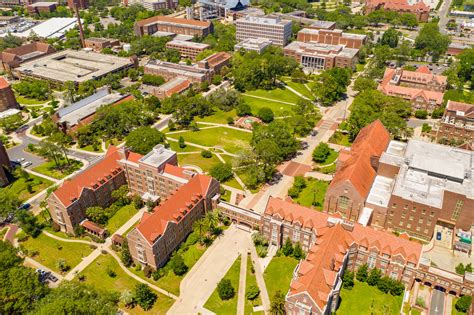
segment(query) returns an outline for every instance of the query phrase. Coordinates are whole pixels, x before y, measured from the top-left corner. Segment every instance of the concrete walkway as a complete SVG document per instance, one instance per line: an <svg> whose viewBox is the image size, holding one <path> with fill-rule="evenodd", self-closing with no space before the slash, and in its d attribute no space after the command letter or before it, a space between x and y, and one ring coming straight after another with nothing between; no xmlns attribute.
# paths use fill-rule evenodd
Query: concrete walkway
<svg viewBox="0 0 474 315"><path fill-rule="evenodd" d="M51 282L49 287L56 287L64 280L63 276L57 273L45 266L35 260L31 258L26 256L25 258L24 256L24 265L36 269L41 269L45 271L49 272L57 278L59 280L55 283Z"/></svg>
<svg viewBox="0 0 474 315"><path fill-rule="evenodd" d="M289 105L296 106L296 104L294 103L287 102L273 99L271 98L263 97L252 95L245 93L242 94L249 97L250 97L264 100L272 102L280 103Z"/></svg>
<svg viewBox="0 0 474 315"><path fill-rule="evenodd" d="M247 263L248 255L246 254L242 254L241 257L241 264L240 268L239 285L238 296L237 311L237 315L244 315L245 309L245 304L246 298L245 294L246 288L246 279Z"/></svg>
<svg viewBox="0 0 474 315"><path fill-rule="evenodd" d="M262 301L262 305L264 310L270 310L270 302L269 295L267 290L265 281L263 276L264 270L258 262L259 260L255 247L251 243L250 250L252 262L255 270L255 273L257 284L260 290L260 296Z"/></svg>

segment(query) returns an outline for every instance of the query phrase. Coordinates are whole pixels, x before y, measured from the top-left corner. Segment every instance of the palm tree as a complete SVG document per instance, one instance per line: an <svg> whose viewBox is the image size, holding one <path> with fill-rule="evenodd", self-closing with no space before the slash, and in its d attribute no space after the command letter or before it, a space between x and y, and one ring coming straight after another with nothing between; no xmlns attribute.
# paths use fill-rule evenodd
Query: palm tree
<svg viewBox="0 0 474 315"><path fill-rule="evenodd" d="M208 212L207 212L205 216L205 219L210 231L214 231L214 230L217 226L219 222L219 219L218 212L216 211Z"/></svg>
<svg viewBox="0 0 474 315"><path fill-rule="evenodd" d="M193 229L198 230L199 232L199 241L202 245L202 239L203 231L206 226L204 219L200 219L196 221L195 221L193 225Z"/></svg>

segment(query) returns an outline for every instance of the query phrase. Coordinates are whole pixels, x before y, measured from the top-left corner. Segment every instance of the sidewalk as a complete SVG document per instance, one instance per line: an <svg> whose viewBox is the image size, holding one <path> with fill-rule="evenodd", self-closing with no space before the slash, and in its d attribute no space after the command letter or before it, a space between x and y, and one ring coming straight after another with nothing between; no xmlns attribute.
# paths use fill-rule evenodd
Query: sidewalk
<svg viewBox="0 0 474 315"><path fill-rule="evenodd" d="M244 315L245 307L246 295L245 297L246 285L246 280L247 262L248 256L246 253L242 253L241 258L240 272L239 281L238 300L237 307L237 315Z"/></svg>

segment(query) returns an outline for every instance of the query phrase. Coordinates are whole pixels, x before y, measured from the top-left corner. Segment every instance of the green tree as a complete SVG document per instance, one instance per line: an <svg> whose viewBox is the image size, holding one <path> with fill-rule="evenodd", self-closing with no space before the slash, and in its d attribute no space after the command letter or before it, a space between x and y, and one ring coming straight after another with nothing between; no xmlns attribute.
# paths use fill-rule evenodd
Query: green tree
<svg viewBox="0 0 474 315"><path fill-rule="evenodd" d="M400 32L393 28L389 28L388 30L384 32L382 37L381 40L381 44L383 45L387 45L392 48L393 48L397 47L398 43L399 35L400 37Z"/></svg>
<svg viewBox="0 0 474 315"><path fill-rule="evenodd" d="M130 132L126 138L126 146L131 148L135 152L144 155L151 151L156 144L164 143L166 139L166 136L155 128L149 127L140 127Z"/></svg>
<svg viewBox="0 0 474 315"><path fill-rule="evenodd" d="M5 271L11 268L18 266L20 266L23 261L22 257L17 256L18 250L14 247L8 242L0 241L0 271Z"/></svg>
<svg viewBox="0 0 474 315"><path fill-rule="evenodd" d="M240 103L236 108L237 115L241 117L249 115L252 115L251 108L248 104L244 103Z"/></svg>
<svg viewBox="0 0 474 315"><path fill-rule="evenodd" d="M215 165L210 169L210 175L216 179L220 182L224 182L228 180L233 177L232 166L226 163L220 163Z"/></svg>
<svg viewBox="0 0 474 315"><path fill-rule="evenodd" d="M162 85L165 81L163 77L150 74L144 74L142 77L142 81L145 85L146 84L154 86L158 86Z"/></svg>
<svg viewBox="0 0 474 315"><path fill-rule="evenodd" d="M465 274L465 267L463 263L459 263L455 268L455 272L458 274L463 275Z"/></svg>
<svg viewBox="0 0 474 315"><path fill-rule="evenodd" d="M261 107L263 108L260 108L257 114L257 117L261 119L264 123L268 123L274 120L274 114L272 110L270 108L266 107Z"/></svg>
<svg viewBox="0 0 474 315"><path fill-rule="evenodd" d="M178 144L180 148L185 148L186 146L185 140L184 137L180 136L178 140Z"/></svg>
<svg viewBox="0 0 474 315"><path fill-rule="evenodd" d="M463 81L467 81L472 80L472 79L474 75L474 49L472 48L470 49L464 50L458 57L459 61L458 72L459 76Z"/></svg>
<svg viewBox="0 0 474 315"><path fill-rule="evenodd" d="M322 163L322 162L326 161L326 160L330 153L330 149L328 144L323 142L320 142L313 152L312 154L313 160L314 161L318 163Z"/></svg>
<svg viewBox="0 0 474 315"><path fill-rule="evenodd" d="M131 201L132 200L128 197L129 191L128 186L126 185L122 185L117 189L113 191L112 192L111 194L112 198L116 200L116 202L118 202L120 206L123 206L130 203Z"/></svg>
<svg viewBox="0 0 474 315"><path fill-rule="evenodd" d="M441 34L437 23L426 23L419 32L415 40L415 48L431 54L436 61L440 56L446 52L450 42L449 36Z"/></svg>
<svg viewBox="0 0 474 315"><path fill-rule="evenodd" d="M299 259L303 259L305 256L304 252L301 246L300 242L297 242L294 247L293 254L294 257L299 260Z"/></svg>
<svg viewBox="0 0 474 315"><path fill-rule="evenodd" d="M365 90L376 90L377 88L377 82L372 79L367 77L360 76L355 80L353 89L357 91L361 92Z"/></svg>
<svg viewBox="0 0 474 315"><path fill-rule="evenodd" d="M23 210L19 210L21 211L17 211L16 218L22 230L27 234L33 237L37 237L41 232L41 228L42 228L41 224L38 223L37 217L36 217L30 212Z"/></svg>
<svg viewBox="0 0 474 315"><path fill-rule="evenodd" d="M133 260L129 250L128 243L127 241L124 241L122 245L121 254L121 260L123 264L127 267L131 266L133 262Z"/></svg>
<svg viewBox="0 0 474 315"><path fill-rule="evenodd" d="M369 275L367 279L367 283L372 286L378 285L377 284L378 282L381 277L381 272L378 268L374 268L370 270Z"/></svg>
<svg viewBox="0 0 474 315"><path fill-rule="evenodd" d="M228 300L235 296L235 290L232 285L231 281L228 279L220 279L222 280L218 283L217 288L218 293L221 300Z"/></svg>
<svg viewBox="0 0 474 315"><path fill-rule="evenodd" d="M187 272L188 268L188 266L186 265L182 256L178 254L174 254L170 261L170 265L174 273L179 276L183 275Z"/></svg>
<svg viewBox="0 0 474 315"><path fill-rule="evenodd" d="M146 284L140 283L135 286L134 295L134 297L138 305L139 305L146 311L152 308L154 304L157 299L157 296Z"/></svg>
<svg viewBox="0 0 474 315"><path fill-rule="evenodd" d="M425 110L419 109L421 110L416 110L415 113L415 117L419 119L426 119L428 116L428 112Z"/></svg>
<svg viewBox="0 0 474 315"><path fill-rule="evenodd" d="M0 212L0 219L5 219L8 215L16 213L21 203L21 201L19 200L17 195L12 193L10 190L4 189L0 189L0 205L1 203Z"/></svg>
<svg viewBox="0 0 474 315"><path fill-rule="evenodd" d="M108 217L105 210L101 207L97 206L93 207L90 207L86 209L86 216L92 221L98 224L102 225L106 223L108 219Z"/></svg>
<svg viewBox="0 0 474 315"><path fill-rule="evenodd" d="M400 20L401 24L409 28L414 28L419 25L415 15L410 13L404 13L400 15Z"/></svg>
<svg viewBox="0 0 474 315"><path fill-rule="evenodd" d="M352 272L346 271L344 274L342 281L343 288L350 290L353 288L354 284L354 273Z"/></svg>
<svg viewBox="0 0 474 315"><path fill-rule="evenodd" d="M471 306L472 302L472 296L467 295L463 295L455 304L455 308L460 312L462 312L467 313L467 312Z"/></svg>
<svg viewBox="0 0 474 315"><path fill-rule="evenodd" d="M285 256L291 256L293 253L293 246L291 241L289 237L285 240L284 246L283 244L282 249L282 251Z"/></svg>
<svg viewBox="0 0 474 315"><path fill-rule="evenodd" d="M252 301L256 299L258 297L260 293L260 288L259 290L258 286L252 285L248 288L247 294L246 292L246 297L247 299Z"/></svg>
<svg viewBox="0 0 474 315"><path fill-rule="evenodd" d="M284 294L280 291L278 290L274 295L272 300L271 305L270 313L273 315L283 315L286 313L285 310L285 298Z"/></svg>
<svg viewBox="0 0 474 315"><path fill-rule="evenodd" d="M366 282L368 277L368 265L366 264L362 264L357 271L356 275L356 279L361 282Z"/></svg>

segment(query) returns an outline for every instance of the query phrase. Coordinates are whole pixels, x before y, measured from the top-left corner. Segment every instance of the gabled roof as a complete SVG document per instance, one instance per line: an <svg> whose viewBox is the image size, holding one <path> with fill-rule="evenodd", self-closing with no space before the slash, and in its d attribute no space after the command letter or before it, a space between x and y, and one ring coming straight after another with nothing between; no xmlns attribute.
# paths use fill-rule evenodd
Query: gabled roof
<svg viewBox="0 0 474 315"><path fill-rule="evenodd" d="M10 85L6 79L2 77L0 77L0 89L8 88Z"/></svg>
<svg viewBox="0 0 474 315"><path fill-rule="evenodd" d="M407 0L367 0L367 6L372 7L376 7L381 6L387 10L396 10L396 11L400 10L414 12L420 11L423 12L429 12L430 8L422 1L419 2L413 5L410 5Z"/></svg>
<svg viewBox="0 0 474 315"><path fill-rule="evenodd" d="M383 125L380 120L376 120L362 129L361 129L352 146L350 152L344 152L345 157L341 167L337 171L333 179L330 184L329 189L333 188L341 183L348 181L357 191L361 197L366 197L376 176L376 172L370 163L373 156L378 157L385 151L390 141L390 135Z"/></svg>
<svg viewBox="0 0 474 315"><path fill-rule="evenodd" d="M51 194L55 195L59 199L64 206L67 207L80 197L84 188L87 188L92 190L96 190L106 182L119 175L123 171L118 162L120 158L117 147L113 146L110 146L103 159L102 159L92 166L80 173L76 176L64 182L61 187L60 187Z"/></svg>
<svg viewBox="0 0 474 315"><path fill-rule="evenodd" d="M136 228L151 246L160 237L164 234L169 223L177 223L183 219L194 207L201 200L208 194L211 183L214 179L208 176L198 174L191 179L188 183L180 187L167 199L160 205L154 208L154 212L151 214L144 214Z"/></svg>
<svg viewBox="0 0 474 315"><path fill-rule="evenodd" d="M0 59L4 62L10 62L16 60L22 61L24 59L30 59L27 57L33 57L38 56L49 53L54 53L55 49L50 45L46 43L38 42L32 42L34 43L27 44L14 48L9 48L4 50L0 55ZM21 57L26 56L23 58Z"/></svg>
<svg viewBox="0 0 474 315"><path fill-rule="evenodd" d="M469 118L474 118L474 104L470 104L459 102L457 102L449 100L446 107L446 111L455 111L457 115Z"/></svg>

